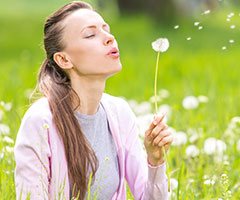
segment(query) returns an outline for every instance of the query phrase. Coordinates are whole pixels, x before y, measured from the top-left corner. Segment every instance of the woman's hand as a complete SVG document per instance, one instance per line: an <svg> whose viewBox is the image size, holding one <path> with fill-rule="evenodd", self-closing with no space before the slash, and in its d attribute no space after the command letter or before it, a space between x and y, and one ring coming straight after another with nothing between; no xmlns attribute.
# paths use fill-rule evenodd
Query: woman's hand
<svg viewBox="0 0 240 200"><path fill-rule="evenodd" d="M144 144L147 152L149 164L153 166L157 166L163 163L164 161L164 150L168 150L173 140L173 137L171 132L168 128L168 127L163 121L165 115L156 115L153 121L150 125L148 129L145 133Z"/></svg>

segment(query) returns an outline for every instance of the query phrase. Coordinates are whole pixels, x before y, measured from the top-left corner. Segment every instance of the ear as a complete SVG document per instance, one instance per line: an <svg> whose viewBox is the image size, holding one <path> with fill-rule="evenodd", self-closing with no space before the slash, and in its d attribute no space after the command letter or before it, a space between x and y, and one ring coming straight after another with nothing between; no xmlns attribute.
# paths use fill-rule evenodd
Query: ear
<svg viewBox="0 0 240 200"><path fill-rule="evenodd" d="M74 66L73 65L67 54L63 52L58 52L54 54L53 57L54 60L58 65L60 67L63 69L70 69Z"/></svg>

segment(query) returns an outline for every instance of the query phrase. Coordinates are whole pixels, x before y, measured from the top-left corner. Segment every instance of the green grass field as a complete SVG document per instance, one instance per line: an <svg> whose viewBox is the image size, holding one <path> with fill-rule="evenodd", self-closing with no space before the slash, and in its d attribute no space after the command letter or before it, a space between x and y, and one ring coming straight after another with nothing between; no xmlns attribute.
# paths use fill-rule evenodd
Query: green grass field
<svg viewBox="0 0 240 200"><path fill-rule="evenodd" d="M168 98L163 99L159 105L166 104L170 106L172 115L168 122L169 126L173 127L177 132L182 131L187 134L187 142L177 146L172 146L168 156L171 178L178 182L178 186L172 191L172 199L239 199L240 193L240 182L238 178L240 171L240 120L234 117L240 116L239 92L240 82L240 66L238 59L240 55L240 13L238 9L229 6L213 11L206 15L199 15L192 19L185 20L169 26L161 25L142 15L126 16L120 18L103 15L111 26L112 31L117 39L120 47L123 70L118 74L108 80L106 90L110 94L124 97L129 100L134 99L139 102L148 101L153 94L154 74L156 58L156 54L151 47L151 42L160 37L167 37L171 43L168 51L160 55L160 61L158 83L158 88L168 90L170 94ZM33 2L26 0L19 1L15 0L9 0L0 6L0 110L0 200L15 199L14 184L14 160L11 147L15 146L9 138L15 139L23 115L29 104L28 94L35 86L38 69L44 57L44 52L42 48L42 29L44 21L47 15L67 1L59 0ZM204 143L208 137L214 137L226 143L226 149L221 156L214 154L208 156L204 150ZM189 95L196 96L203 95L208 97L208 102L201 104L195 109L187 110L182 107L182 100ZM193 158L186 155L186 149L192 144L199 149L199 154ZM226 21L227 16L231 12L235 13L230 22ZM198 136L196 140L191 141L192 131ZM13 105L10 110L4 102L9 102ZM199 26L193 26L196 21L200 22ZM174 29L174 25L179 25L179 29ZM230 25L237 26L231 29ZM8 134L7 127L11 128ZM231 124L231 118L235 119ZM200 25L204 28L199 30ZM225 46L225 51L221 48ZM229 40L233 40L232 44Z"/></svg>

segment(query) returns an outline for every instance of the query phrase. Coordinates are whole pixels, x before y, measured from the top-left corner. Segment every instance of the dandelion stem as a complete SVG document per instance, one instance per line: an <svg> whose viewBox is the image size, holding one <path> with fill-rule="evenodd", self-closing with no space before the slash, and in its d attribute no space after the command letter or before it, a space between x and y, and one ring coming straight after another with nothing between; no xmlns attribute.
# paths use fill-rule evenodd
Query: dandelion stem
<svg viewBox="0 0 240 200"><path fill-rule="evenodd" d="M159 58L160 52L158 52L157 57L156 66L155 70L155 74L154 89L154 95L155 109L155 113L157 113L158 106L157 105L157 80L158 72Z"/></svg>
<svg viewBox="0 0 240 200"><path fill-rule="evenodd" d="M159 112L158 111L157 100L157 85L158 69L159 61L160 51L158 51L156 65L155 74L154 89L154 95L155 109L155 113ZM168 180L168 192L170 192L170 180L169 171L168 162L167 158L166 151L165 147L163 147L163 151L164 157L166 164L166 173Z"/></svg>

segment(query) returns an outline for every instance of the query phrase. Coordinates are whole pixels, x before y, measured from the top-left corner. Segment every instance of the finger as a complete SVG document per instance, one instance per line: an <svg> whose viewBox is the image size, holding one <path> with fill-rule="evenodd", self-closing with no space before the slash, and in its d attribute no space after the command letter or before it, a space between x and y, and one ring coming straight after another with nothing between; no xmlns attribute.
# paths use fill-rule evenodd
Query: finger
<svg viewBox="0 0 240 200"><path fill-rule="evenodd" d="M154 118L152 122L149 127L150 131L151 130L154 128L155 128L156 125L163 120L166 115L167 114L163 114L161 115L154 115Z"/></svg>
<svg viewBox="0 0 240 200"><path fill-rule="evenodd" d="M162 147L168 144L171 144L173 140L173 136L171 135L169 135L167 136L163 138L162 137L162 141L161 139L160 142L158 144L159 147Z"/></svg>
<svg viewBox="0 0 240 200"><path fill-rule="evenodd" d="M158 135L159 135L159 133L167 128L167 125L164 123L160 122L152 131L151 133L151 137L154 138Z"/></svg>
<svg viewBox="0 0 240 200"><path fill-rule="evenodd" d="M154 146L158 146L159 142L165 137L169 136L170 132L168 131L163 131L155 137L152 142L152 143Z"/></svg>

